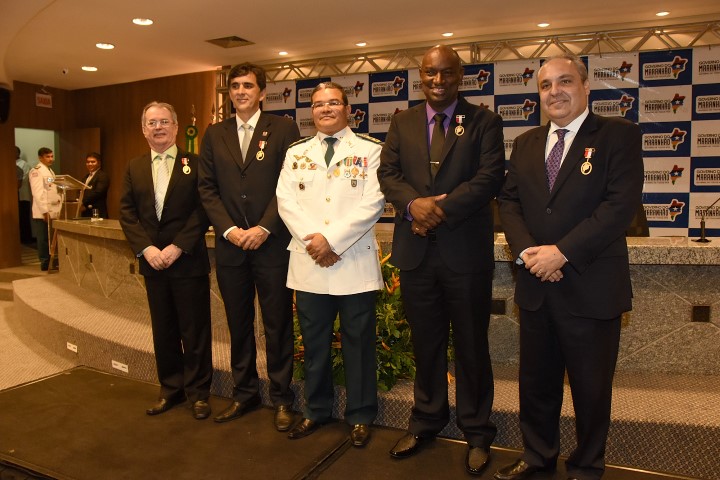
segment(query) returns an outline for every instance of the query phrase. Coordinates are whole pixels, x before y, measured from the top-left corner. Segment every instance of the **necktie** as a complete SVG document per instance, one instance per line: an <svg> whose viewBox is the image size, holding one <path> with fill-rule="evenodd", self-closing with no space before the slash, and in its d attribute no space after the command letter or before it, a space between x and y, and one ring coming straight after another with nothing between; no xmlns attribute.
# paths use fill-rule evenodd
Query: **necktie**
<svg viewBox="0 0 720 480"><path fill-rule="evenodd" d="M155 192L155 207L158 220L161 219L165 196L167 191L169 180L169 173L166 160L163 155L158 155L155 157L156 167Z"/></svg>
<svg viewBox="0 0 720 480"><path fill-rule="evenodd" d="M434 117L435 123L430 148L430 163L432 176L434 177L439 169L442 158L442 152L445 139L445 132L443 124L446 117L446 115L442 113L437 113Z"/></svg>
<svg viewBox="0 0 720 480"><path fill-rule="evenodd" d="M244 133L242 142L241 149L243 160L245 163L248 150L252 136L252 132L250 124L243 124L242 127L244 129Z"/></svg>
<svg viewBox="0 0 720 480"><path fill-rule="evenodd" d="M554 184L561 165L564 149L564 137L567 132L567 129L559 129L554 132L557 134L558 140L549 153L546 164L546 171L549 190L552 190Z"/></svg>
<svg viewBox="0 0 720 480"><path fill-rule="evenodd" d="M331 161L334 154L334 144L337 140L337 138L333 137L327 137L325 140L327 147L325 154L325 158L326 164L329 167Z"/></svg>

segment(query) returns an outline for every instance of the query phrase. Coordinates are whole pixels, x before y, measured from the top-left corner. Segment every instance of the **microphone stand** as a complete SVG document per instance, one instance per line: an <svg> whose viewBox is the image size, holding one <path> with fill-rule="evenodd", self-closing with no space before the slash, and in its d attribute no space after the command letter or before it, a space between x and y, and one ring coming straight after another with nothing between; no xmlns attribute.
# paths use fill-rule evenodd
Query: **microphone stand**
<svg viewBox="0 0 720 480"><path fill-rule="evenodd" d="M708 243L712 241L706 238L706 231L705 216L708 211L716 204L720 201L720 197L715 200L712 204L702 211L701 215L700 228L700 238L693 240L694 242L703 243Z"/></svg>

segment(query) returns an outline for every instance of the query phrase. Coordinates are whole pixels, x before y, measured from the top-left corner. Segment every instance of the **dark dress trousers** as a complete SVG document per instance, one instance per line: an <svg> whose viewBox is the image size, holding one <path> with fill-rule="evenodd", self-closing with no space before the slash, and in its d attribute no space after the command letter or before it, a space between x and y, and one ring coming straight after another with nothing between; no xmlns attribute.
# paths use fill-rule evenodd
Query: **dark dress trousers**
<svg viewBox="0 0 720 480"><path fill-rule="evenodd" d="M210 269L205 240L205 234L209 225L197 192L198 158L194 155L179 150L171 174L162 212L162 220L156 217L152 171L152 161L149 152L130 161L124 178L120 203L120 223L132 250L139 257L140 273L144 276L150 310L157 367L162 398L187 398L192 401L207 400L212 380L212 371L209 278ZM172 266L162 271L155 271L140 253L147 247L153 245L161 250L172 243L184 251ZM183 158L188 159L189 174L183 173Z"/></svg>
<svg viewBox="0 0 720 480"><path fill-rule="evenodd" d="M92 217L92 209L98 209L101 218L108 218L107 201L107 196L110 183L109 177L105 171L98 169L88 184L86 176L84 181L92 188L84 190L82 202L86 209L81 214L82 217Z"/></svg>
<svg viewBox="0 0 720 480"><path fill-rule="evenodd" d="M605 118L590 113L580 128L565 157L552 190L548 190L545 171L545 152L549 126L538 127L518 137L515 141L505 185L498 199L502 223L514 258L529 246L556 245L569 261L562 269L563 277L559 282L542 282L523 267L517 268L515 300L520 308L520 420L525 449L522 459L531 465L554 467L559 451L559 418L563 395L564 374L567 369L576 417L577 447L567 461L568 475L580 478L600 478L603 472L605 443L609 426L612 383L619 345L620 314L631 309L631 287L625 231L636 213L643 185L643 167L639 127L623 119ZM593 166L588 172L586 160Z"/></svg>
<svg viewBox="0 0 720 480"><path fill-rule="evenodd" d="M231 365L234 384L233 397L235 401L245 401L258 393L259 385L256 363L256 346L254 328L255 309L254 300L257 292L264 327L268 376L270 380L270 396L274 406L293 404L294 395L291 389L293 354L292 291L286 287L289 253L286 249L291 237L278 214L275 190L287 147L300 137L297 125L292 119L261 113L248 149L247 158L243 160L238 137L236 117L232 117L208 128L202 141L201 152L199 189L202 202L216 233L216 262L218 284L223 298L231 339ZM260 225L271 233L258 250L245 251L224 238L223 233L234 225L244 229Z"/></svg>
<svg viewBox="0 0 720 480"><path fill-rule="evenodd" d="M378 175L385 198L394 205L396 212L391 262L400 269L403 300L412 333L417 369L414 402L408 430L416 435L433 436L440 432L449 420L446 353L451 323L456 357L456 401L457 423L471 446L489 447L497 431L489 419L493 400L493 378L487 339L490 311L492 274L494 267L493 218L490 203L502 185L504 168L504 150L501 118L489 110L472 105L460 97L447 131L440 168L433 179L430 168L426 107L424 103L394 115L383 150ZM436 230L434 236L422 237L411 233L411 222L406 217L406 206L415 198L444 194L449 196L439 203L448 218ZM461 136L456 131L458 115L463 115Z"/></svg>

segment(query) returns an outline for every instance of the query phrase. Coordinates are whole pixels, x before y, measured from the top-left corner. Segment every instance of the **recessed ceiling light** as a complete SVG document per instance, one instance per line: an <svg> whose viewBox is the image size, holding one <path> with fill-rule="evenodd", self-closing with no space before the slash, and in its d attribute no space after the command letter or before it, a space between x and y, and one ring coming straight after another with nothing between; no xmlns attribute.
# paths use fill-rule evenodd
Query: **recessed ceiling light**
<svg viewBox="0 0 720 480"><path fill-rule="evenodd" d="M116 47L112 44L108 43L96 43L96 47L100 49L104 49L109 50L113 49Z"/></svg>
<svg viewBox="0 0 720 480"><path fill-rule="evenodd" d="M288 51L281 51L277 53L279 54L277 55L284 56L288 55Z"/></svg>
<svg viewBox="0 0 720 480"><path fill-rule="evenodd" d="M94 72L98 70L98 68L93 66L82 66L81 68L83 71Z"/></svg>
<svg viewBox="0 0 720 480"><path fill-rule="evenodd" d="M441 34L443 35L441 36L447 37L451 37L453 36L453 32L446 32Z"/></svg>
<svg viewBox="0 0 720 480"><path fill-rule="evenodd" d="M153 24L154 23L151 19L145 18L134 18L132 21L134 24L142 26L148 26Z"/></svg>
<svg viewBox="0 0 720 480"><path fill-rule="evenodd" d="M669 15L670 12L666 11L656 12L656 16L663 17Z"/></svg>
<svg viewBox="0 0 720 480"><path fill-rule="evenodd" d="M550 26L550 24L548 23L538 23L537 26L541 28L545 28Z"/></svg>
<svg viewBox="0 0 720 480"><path fill-rule="evenodd" d="M368 44L365 42L359 42L355 44L357 45L356 46L360 47L364 47Z"/></svg>

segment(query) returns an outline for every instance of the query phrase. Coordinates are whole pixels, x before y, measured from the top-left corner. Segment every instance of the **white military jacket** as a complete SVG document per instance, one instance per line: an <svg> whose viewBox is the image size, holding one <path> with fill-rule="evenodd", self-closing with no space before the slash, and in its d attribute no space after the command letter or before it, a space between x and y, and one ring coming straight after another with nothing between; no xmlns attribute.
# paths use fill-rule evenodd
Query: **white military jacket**
<svg viewBox="0 0 720 480"><path fill-rule="evenodd" d="M33 199L32 204L32 217L36 219L43 219L45 213L49 213L51 218L58 218L62 207L61 201L61 197L54 182L55 174L51 169L40 161L36 166L31 169L29 175L29 181Z"/></svg>
<svg viewBox="0 0 720 480"><path fill-rule="evenodd" d="M355 135L349 127L333 135L339 139L334 145L335 153L328 168L324 159L324 151L319 134L296 142L288 149L276 190L279 214L291 233L290 258L287 286L292 289L318 294L347 295L381 289L383 285L374 226L383 211L385 201L379 187L377 172L380 161L381 142L371 138ZM301 240L311 233L321 233L341 259L330 268L319 267L305 249L308 242Z"/></svg>

